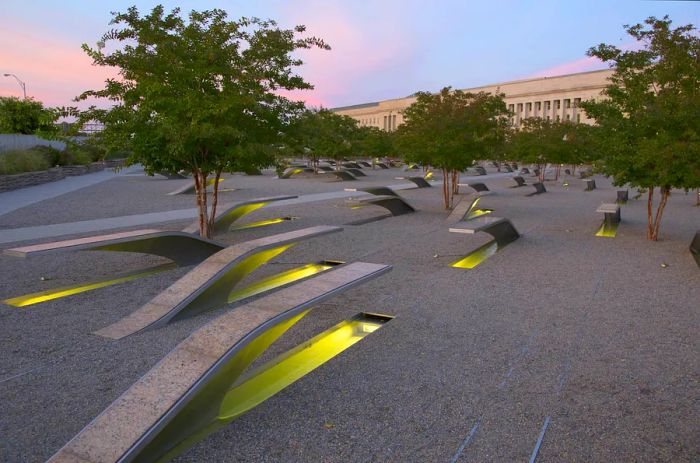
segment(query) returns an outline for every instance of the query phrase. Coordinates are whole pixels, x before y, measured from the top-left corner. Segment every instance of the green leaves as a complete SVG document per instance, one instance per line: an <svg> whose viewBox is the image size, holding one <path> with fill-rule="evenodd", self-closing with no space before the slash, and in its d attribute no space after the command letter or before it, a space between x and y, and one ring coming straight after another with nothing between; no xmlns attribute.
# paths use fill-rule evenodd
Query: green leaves
<svg viewBox="0 0 700 463"><path fill-rule="evenodd" d="M59 110L50 108L45 108L41 102L31 99L21 99L14 97L0 97L0 133L31 134L38 134L49 135L57 133L57 127L53 124L59 117Z"/></svg>

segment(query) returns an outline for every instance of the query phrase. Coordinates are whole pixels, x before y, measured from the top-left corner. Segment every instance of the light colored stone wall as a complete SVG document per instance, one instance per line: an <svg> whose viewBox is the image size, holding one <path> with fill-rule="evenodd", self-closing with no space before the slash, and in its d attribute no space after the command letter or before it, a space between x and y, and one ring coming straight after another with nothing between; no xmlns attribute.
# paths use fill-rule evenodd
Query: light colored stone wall
<svg viewBox="0 0 700 463"><path fill-rule="evenodd" d="M519 127L523 119L529 117L548 117L552 120L568 120L593 123L578 106L579 101L602 98L601 92L608 84L608 79L613 73L611 69L558 76L528 79L498 83L462 90L470 92L504 93L506 105L513 112L512 123ZM415 97L406 97L331 109L337 113L355 118L361 126L374 126L384 130L394 130L403 122L402 111L415 101Z"/></svg>

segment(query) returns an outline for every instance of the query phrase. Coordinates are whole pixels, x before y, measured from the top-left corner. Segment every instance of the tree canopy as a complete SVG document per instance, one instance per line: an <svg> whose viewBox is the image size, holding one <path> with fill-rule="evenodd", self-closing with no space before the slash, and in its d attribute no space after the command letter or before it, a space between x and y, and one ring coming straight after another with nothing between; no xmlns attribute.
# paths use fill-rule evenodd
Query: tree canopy
<svg viewBox="0 0 700 463"><path fill-rule="evenodd" d="M472 165L475 160L480 159L495 146L503 142L503 135L508 124L507 116L508 112L502 95L492 95L485 93L470 93L445 87L438 93L418 92L414 103L404 110L403 115L405 123L399 126L396 136L396 144L407 160L443 169L444 179L444 194L445 208L450 208L456 183L453 175L453 187L448 186L450 174L457 173Z"/></svg>
<svg viewBox="0 0 700 463"><path fill-rule="evenodd" d="M628 184L648 189L648 239L658 240L659 226L667 198L672 188L692 189L700 187L700 38L692 24L674 28L668 16L661 19L650 17L644 23L625 27L626 32L642 45L642 49L626 51L612 45L601 44L588 50L588 54L611 64L615 70L604 93L607 99L581 103L587 114L597 121L603 172L613 176L616 185ZM656 213L652 213L654 189L660 188L661 197Z"/></svg>
<svg viewBox="0 0 700 463"><path fill-rule="evenodd" d="M129 8L126 13L114 13L111 23L114 28L107 32L93 49L85 43L82 47L96 65L116 67L119 72L119 78L107 79L104 89L85 91L78 99L105 98L115 103L111 110L92 108L84 113L83 120L101 120L105 125L104 140L111 145L131 150L130 163L142 163L148 173L185 170L193 173L200 216L200 234L209 236L216 210L218 179L223 171L252 169L269 165L272 145L279 140L292 114L302 110L304 104L290 101L279 95L279 90L311 89L312 85L293 72L303 62L293 52L314 47L329 48L322 40L314 37L298 38L306 30L302 25L290 30L280 29L274 21L246 18L229 21L225 10L191 11L185 20L177 7L167 14L162 6L158 6L142 17L136 7ZM211 215L207 211L207 176L215 175Z"/></svg>
<svg viewBox="0 0 700 463"><path fill-rule="evenodd" d="M359 133L356 120L348 116L339 115L327 109L316 110L306 110L293 120L290 129L292 143L298 152L312 161L313 165L317 166L318 160L323 157L339 160L354 155L358 147L358 139Z"/></svg>
<svg viewBox="0 0 700 463"><path fill-rule="evenodd" d="M56 133L58 129L54 123L59 118L59 113L55 110L51 108L45 108L42 102L31 99L21 99L14 97L0 97L0 133L23 134L52 134Z"/></svg>

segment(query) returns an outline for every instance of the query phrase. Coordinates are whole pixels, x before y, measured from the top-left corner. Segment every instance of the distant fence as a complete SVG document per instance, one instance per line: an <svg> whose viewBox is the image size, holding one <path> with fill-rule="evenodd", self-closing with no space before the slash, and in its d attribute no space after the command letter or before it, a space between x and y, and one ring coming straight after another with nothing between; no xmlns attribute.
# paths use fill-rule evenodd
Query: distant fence
<svg viewBox="0 0 700 463"><path fill-rule="evenodd" d="M9 134L0 134L0 152L21 149L27 149L37 145L50 146L59 150L64 150L66 146L64 142L53 140L49 140L43 139L35 135Z"/></svg>

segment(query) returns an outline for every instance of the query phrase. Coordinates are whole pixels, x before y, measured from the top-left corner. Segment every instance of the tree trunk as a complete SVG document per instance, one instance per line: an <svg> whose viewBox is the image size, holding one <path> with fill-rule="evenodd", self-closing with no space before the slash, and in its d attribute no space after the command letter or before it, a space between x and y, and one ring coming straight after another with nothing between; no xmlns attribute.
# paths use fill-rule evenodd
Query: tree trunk
<svg viewBox="0 0 700 463"><path fill-rule="evenodd" d="M700 206L700 189L697 189L696 194L696 206Z"/></svg>
<svg viewBox="0 0 700 463"><path fill-rule="evenodd" d="M193 169L193 176L195 180L195 188L197 200L199 223L199 232L201 237L211 238L211 234L208 226L207 187L207 174L199 169Z"/></svg>
<svg viewBox="0 0 700 463"><path fill-rule="evenodd" d="M647 239L652 240L653 232L652 214L653 208L653 199L654 187L650 186L648 190L647 213Z"/></svg>
<svg viewBox="0 0 700 463"><path fill-rule="evenodd" d="M670 193L670 186L665 186L660 188L661 193L661 197L660 202L657 208L654 221L654 227L652 231L651 240L657 241L659 237L659 233L660 225L664 209L667 202L668 197Z"/></svg>
<svg viewBox="0 0 700 463"><path fill-rule="evenodd" d="M560 175L561 164L557 164L555 177L555 181L558 181L558 179Z"/></svg>
<svg viewBox="0 0 700 463"><path fill-rule="evenodd" d="M216 212L218 201L219 182L221 175L221 169L218 169L215 174L214 185L213 183L212 203L210 216L208 222L208 230L209 234L206 236L209 238L213 237L214 225L216 217Z"/></svg>
<svg viewBox="0 0 700 463"><path fill-rule="evenodd" d="M448 210L450 209L450 174L447 168L442 168L443 176L443 194L445 209Z"/></svg>

